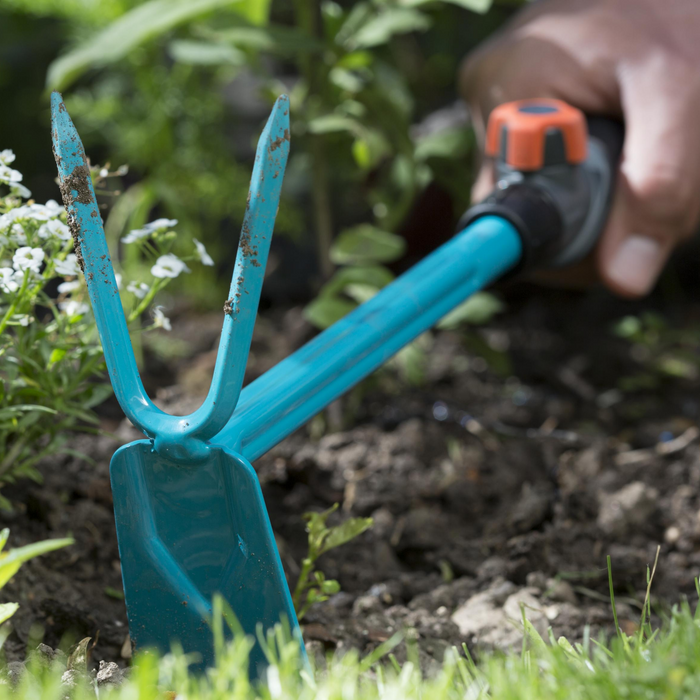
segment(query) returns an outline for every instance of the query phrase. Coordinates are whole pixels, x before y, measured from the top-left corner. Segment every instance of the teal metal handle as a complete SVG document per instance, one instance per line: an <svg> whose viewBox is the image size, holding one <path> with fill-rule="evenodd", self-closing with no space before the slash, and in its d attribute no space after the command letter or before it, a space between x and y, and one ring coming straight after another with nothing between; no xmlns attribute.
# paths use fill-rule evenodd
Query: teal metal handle
<svg viewBox="0 0 700 700"><path fill-rule="evenodd" d="M227 425L211 442L232 447L252 462L384 363L404 346L427 330L472 294L507 272L517 264L522 253L522 242L514 226L505 219L489 216L480 219L439 248L355 310L326 330L245 388L236 411Z"/></svg>
<svg viewBox="0 0 700 700"><path fill-rule="evenodd" d="M289 102L285 95L278 99L259 140L229 297L224 303L225 315L212 383L206 399L198 410L186 417L170 416L156 407L149 398L140 379L97 205L83 146L59 94L54 92L52 96L52 136L61 189L78 260L84 273L112 384L121 407L132 422L154 441L155 449L162 455L183 463L205 459L211 451L207 441L224 427L235 409L241 389L274 226L289 149Z"/></svg>

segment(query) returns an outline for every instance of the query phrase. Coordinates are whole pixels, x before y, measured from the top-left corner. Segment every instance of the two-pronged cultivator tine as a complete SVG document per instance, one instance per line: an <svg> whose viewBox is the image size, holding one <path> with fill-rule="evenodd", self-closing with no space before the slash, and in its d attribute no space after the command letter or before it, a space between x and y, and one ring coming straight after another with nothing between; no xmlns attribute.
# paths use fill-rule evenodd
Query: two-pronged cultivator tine
<svg viewBox="0 0 700 700"><path fill-rule="evenodd" d="M112 383L119 402L128 417L154 441L155 449L164 455L181 462L203 459L208 453L206 442L224 427L233 413L241 390L281 189L289 148L289 109L287 96L278 98L259 141L230 291L223 304L224 322L212 383L207 398L198 410L186 417L169 416L155 407L146 394L139 376L131 344L83 146L59 94L52 93L53 142L62 194L69 216L69 224L74 239L76 256L85 276Z"/></svg>

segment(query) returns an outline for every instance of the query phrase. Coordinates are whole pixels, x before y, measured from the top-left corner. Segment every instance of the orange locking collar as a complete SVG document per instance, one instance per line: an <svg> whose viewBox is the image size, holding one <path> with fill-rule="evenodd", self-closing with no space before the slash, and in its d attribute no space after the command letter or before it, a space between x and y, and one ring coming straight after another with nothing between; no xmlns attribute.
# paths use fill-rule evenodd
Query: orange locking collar
<svg viewBox="0 0 700 700"><path fill-rule="evenodd" d="M584 161L587 155L587 128L585 118L582 112L562 101L553 99L538 99L536 100L523 100L502 104L491 113L487 129L486 154L490 156L501 156L508 165L517 170L527 171L538 170L545 164L545 148L547 135L553 130L559 131L563 139L567 163L575 164ZM506 153L500 153L504 141L502 136L504 127L506 131L505 146Z"/></svg>

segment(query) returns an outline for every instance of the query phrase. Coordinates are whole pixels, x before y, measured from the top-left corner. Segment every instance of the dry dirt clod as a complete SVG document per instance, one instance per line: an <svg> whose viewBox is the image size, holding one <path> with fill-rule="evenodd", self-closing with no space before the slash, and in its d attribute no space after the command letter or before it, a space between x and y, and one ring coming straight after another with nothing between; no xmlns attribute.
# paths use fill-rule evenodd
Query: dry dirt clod
<svg viewBox="0 0 700 700"><path fill-rule="evenodd" d="M121 686L128 676L129 669L121 669L116 662L106 662L104 660L100 661L99 668L96 675L96 683L99 688L115 688Z"/></svg>
<svg viewBox="0 0 700 700"><path fill-rule="evenodd" d="M625 486L612 494L601 494L600 499L600 508L597 522L599 526L606 534L618 536L625 534L647 522L657 508L659 495L657 489L638 480Z"/></svg>

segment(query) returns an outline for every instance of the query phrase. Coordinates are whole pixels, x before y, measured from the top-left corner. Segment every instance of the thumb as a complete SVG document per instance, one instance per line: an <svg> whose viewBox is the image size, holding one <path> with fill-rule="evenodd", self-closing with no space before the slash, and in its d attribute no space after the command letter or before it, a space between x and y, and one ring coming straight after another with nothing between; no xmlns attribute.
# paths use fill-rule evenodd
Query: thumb
<svg viewBox="0 0 700 700"><path fill-rule="evenodd" d="M608 287L623 297L641 297L650 291L676 244L691 235L700 217L697 193L700 186L700 130L697 125L700 108L700 89L694 87L698 81L689 68L668 59L656 57L644 65L622 72L621 93L626 125L626 137L615 197L609 222L598 249L598 266L601 277Z"/></svg>

